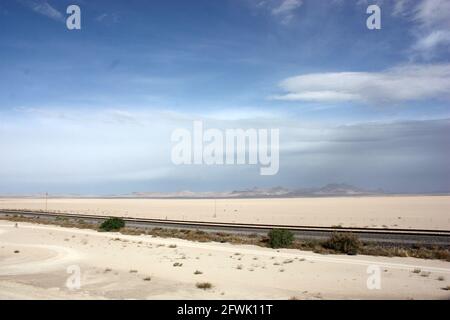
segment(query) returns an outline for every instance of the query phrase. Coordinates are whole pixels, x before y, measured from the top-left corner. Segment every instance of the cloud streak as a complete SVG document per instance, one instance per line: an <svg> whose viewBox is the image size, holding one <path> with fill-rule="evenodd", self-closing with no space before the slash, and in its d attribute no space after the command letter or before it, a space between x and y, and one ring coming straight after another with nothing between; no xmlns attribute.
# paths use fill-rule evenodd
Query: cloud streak
<svg viewBox="0 0 450 320"><path fill-rule="evenodd" d="M65 21L65 18L63 14L52 6L46 1L26 0L18 0L18 2L35 12L39 14L47 17L51 19L56 21L63 22Z"/></svg>
<svg viewBox="0 0 450 320"><path fill-rule="evenodd" d="M449 99L450 85L450 64L442 64L440 65L407 65L393 68L378 72L350 72L316 73L301 75L288 78L281 82L280 87L285 93L271 97L273 99L291 101L326 102L386 103L394 103L412 101L418 101L426 99Z"/></svg>
<svg viewBox="0 0 450 320"><path fill-rule="evenodd" d="M263 0L255 2L251 2L251 6L259 10L262 10L269 13L273 17L281 24L286 25L290 23L295 16L295 11L303 5L303 0Z"/></svg>
<svg viewBox="0 0 450 320"><path fill-rule="evenodd" d="M271 10L272 15L276 16L281 18L281 23L286 24L287 24L293 19L294 15L294 11L298 8L303 4L302 0L283 0L280 4Z"/></svg>

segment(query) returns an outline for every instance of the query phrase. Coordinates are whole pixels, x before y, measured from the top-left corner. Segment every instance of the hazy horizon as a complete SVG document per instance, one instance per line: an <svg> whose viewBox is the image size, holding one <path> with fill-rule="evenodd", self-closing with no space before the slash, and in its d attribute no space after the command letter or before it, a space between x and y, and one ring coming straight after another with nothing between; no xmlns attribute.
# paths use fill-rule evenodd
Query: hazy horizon
<svg viewBox="0 0 450 320"><path fill-rule="evenodd" d="M254 191L262 193L260 198L283 197L312 197L331 196L343 197L362 196L366 195L370 196L409 195L443 195L450 194L450 190L438 190L426 192L387 191L380 188L374 189L366 189L351 185L349 186L359 189L360 193L353 194L351 193L346 194L332 193L316 194L319 190L334 183L315 187L286 188L282 186L274 186L266 188L260 188L256 186L251 188L214 190L196 190L184 189L167 191L153 190L138 190L127 193L70 193L56 192L52 193L47 191L43 192L23 193L0 193L0 198L17 197L47 198L58 197L103 197L152 198L158 198L158 194L163 198L189 198L191 193L193 198L210 198L219 197L230 198L232 193L237 193L236 198L243 198L247 197L241 193ZM285 195L278 195L270 192L276 188L283 188L288 193ZM269 192L267 195L262 194L264 192ZM258 196L247 196L250 197L260 197Z"/></svg>

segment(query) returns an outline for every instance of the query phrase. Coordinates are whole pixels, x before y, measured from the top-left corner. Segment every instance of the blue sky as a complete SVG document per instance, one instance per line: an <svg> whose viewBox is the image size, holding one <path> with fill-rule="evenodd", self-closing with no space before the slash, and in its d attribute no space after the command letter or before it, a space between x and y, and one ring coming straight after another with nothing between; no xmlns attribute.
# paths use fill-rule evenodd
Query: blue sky
<svg viewBox="0 0 450 320"><path fill-rule="evenodd" d="M424 192L450 191L449 151L450 115L450 2L438 0L359 1L264 0L196 1L76 1L7 0L0 4L0 147L9 156L0 160L0 193L52 192L57 193L127 193L135 191L224 190L281 185L293 188L343 181L369 188L383 188L389 191ZM208 126L218 128L280 128L281 162L279 175L262 178L252 166L219 167L177 167L170 163L170 134L174 128L191 126L192 121L202 119ZM68 30L65 25L66 9L70 3L81 7L81 30ZM366 8L374 2L380 6L382 14L382 30L368 30Z"/></svg>

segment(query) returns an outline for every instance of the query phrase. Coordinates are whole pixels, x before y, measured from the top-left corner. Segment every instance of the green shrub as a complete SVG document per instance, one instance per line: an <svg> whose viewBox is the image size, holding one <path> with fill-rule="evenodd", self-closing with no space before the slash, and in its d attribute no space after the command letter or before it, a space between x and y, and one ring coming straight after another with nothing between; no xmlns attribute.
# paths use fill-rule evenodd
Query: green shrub
<svg viewBox="0 0 450 320"><path fill-rule="evenodd" d="M106 220L101 224L100 229L104 231L115 231L119 230L125 226L125 223L123 219L115 217L113 217Z"/></svg>
<svg viewBox="0 0 450 320"><path fill-rule="evenodd" d="M293 241L294 237L293 233L291 231L283 229L272 229L269 233L268 235L269 239L269 243L272 248L278 248L287 247L291 245Z"/></svg>
<svg viewBox="0 0 450 320"><path fill-rule="evenodd" d="M357 254L360 249L362 244L356 235L351 233L334 233L323 245L325 248L334 250L341 253L345 253L351 255Z"/></svg>

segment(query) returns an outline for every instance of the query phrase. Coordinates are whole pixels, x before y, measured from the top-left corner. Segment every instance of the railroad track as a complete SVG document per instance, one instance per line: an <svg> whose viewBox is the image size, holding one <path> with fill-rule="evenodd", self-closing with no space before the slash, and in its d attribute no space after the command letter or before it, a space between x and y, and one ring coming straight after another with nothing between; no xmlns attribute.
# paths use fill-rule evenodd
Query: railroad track
<svg viewBox="0 0 450 320"><path fill-rule="evenodd" d="M125 217L121 217L125 222L127 227L144 228L160 228L183 229L199 230L207 232L219 232L237 234L244 234L248 235L252 234L265 235L274 228L291 230L296 238L301 239L325 239L335 232L344 232L357 234L360 239L364 241L387 243L400 243L408 245L418 244L450 246L450 230L401 229L375 228L343 227L301 226L285 225L272 225L256 224L212 222L154 219L148 219ZM0 210L0 217L11 217L16 216L33 219L52 220L63 218L71 220L82 220L86 222L98 224L111 216L105 216L82 214L58 213L15 210Z"/></svg>

